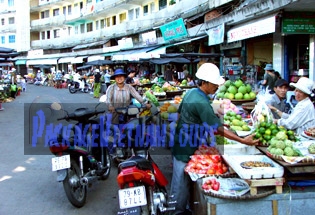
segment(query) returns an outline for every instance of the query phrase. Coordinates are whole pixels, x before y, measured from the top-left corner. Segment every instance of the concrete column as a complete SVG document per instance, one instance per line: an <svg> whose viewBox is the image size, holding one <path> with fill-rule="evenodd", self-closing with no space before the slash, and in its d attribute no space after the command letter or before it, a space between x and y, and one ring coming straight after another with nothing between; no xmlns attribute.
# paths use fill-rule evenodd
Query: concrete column
<svg viewBox="0 0 315 215"><path fill-rule="evenodd" d="M276 19L276 27L275 31L273 35L273 64L274 70L279 72L281 76L281 77L285 77L284 64L284 38L281 33L281 25L280 27L281 20L277 18Z"/></svg>
<svg viewBox="0 0 315 215"><path fill-rule="evenodd" d="M309 50L309 78L314 81L315 81L315 55L314 57L315 53L315 35L313 34L310 35Z"/></svg>

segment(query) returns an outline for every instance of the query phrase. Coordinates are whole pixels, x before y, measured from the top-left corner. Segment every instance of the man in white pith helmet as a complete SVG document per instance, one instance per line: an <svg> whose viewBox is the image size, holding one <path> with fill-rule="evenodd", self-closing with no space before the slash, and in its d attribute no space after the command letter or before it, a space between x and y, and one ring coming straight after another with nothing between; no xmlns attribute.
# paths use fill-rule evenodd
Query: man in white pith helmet
<svg viewBox="0 0 315 215"><path fill-rule="evenodd" d="M198 148L205 141L202 139L196 139L196 133L201 135L202 131L201 128L211 136L213 136L215 130L219 134L228 138L242 143L248 145L254 145L258 144L258 140L253 140L253 135L241 138L229 130L225 130L220 120L214 112L209 99L208 94L214 94L220 85L224 83L224 79L221 77L219 69L215 64L209 63L204 63L197 71L196 76L199 80L198 81L199 88L195 88L188 91L185 95L179 107L178 112L180 115L175 132L174 140L174 144L171 149L173 157L173 173L171 185L171 195L174 195L176 203L175 215L191 214L189 205L190 189L191 180L188 174L184 172L184 170L190 158Z"/></svg>

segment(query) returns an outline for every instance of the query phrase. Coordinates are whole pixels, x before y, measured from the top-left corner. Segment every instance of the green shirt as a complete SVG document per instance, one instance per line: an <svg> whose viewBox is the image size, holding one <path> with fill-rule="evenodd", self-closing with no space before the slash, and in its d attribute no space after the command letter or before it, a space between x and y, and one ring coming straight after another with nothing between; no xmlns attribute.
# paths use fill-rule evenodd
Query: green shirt
<svg viewBox="0 0 315 215"><path fill-rule="evenodd" d="M199 133L199 137L204 135L204 130L199 127L204 125L211 126L211 128L216 129L222 125L219 118L215 114L212 107L208 97L203 91L198 88L196 88L188 91L184 97L179 107L178 112L180 113L180 117L175 131L174 140L174 145L171 150L176 159L184 162L188 162L191 156L195 151L202 142L196 139ZM207 132L212 136L214 132ZM198 129L198 133L194 132ZM208 140L206 144L210 144ZM207 130L209 131L209 126ZM184 129L188 127L188 129Z"/></svg>

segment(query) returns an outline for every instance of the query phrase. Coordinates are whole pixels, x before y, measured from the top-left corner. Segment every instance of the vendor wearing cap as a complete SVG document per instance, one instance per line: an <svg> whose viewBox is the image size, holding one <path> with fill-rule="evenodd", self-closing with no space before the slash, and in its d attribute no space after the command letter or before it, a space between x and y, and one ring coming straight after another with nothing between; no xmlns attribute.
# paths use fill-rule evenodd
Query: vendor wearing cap
<svg viewBox="0 0 315 215"><path fill-rule="evenodd" d="M278 79L275 84L275 86L273 89L275 93L268 97L268 98L266 101L266 103L269 107L270 108L275 119L279 119L280 117L280 113L283 112L287 113L289 109L287 104L286 101L286 96L289 86L289 84L283 79Z"/></svg>
<svg viewBox="0 0 315 215"><path fill-rule="evenodd" d="M282 112L277 109L272 109L279 113L280 119L276 119L273 121L280 126L284 126L286 128L291 130L295 130L297 134L300 134L309 128L315 127L315 110L312 102L309 97L312 91L313 83L310 79L305 77L301 77L297 83L290 83L290 86L295 87L295 98L298 102L296 106L294 107L292 112L290 115Z"/></svg>
<svg viewBox="0 0 315 215"><path fill-rule="evenodd" d="M134 70L130 70L128 73L128 75L125 82L130 85L134 87L136 87L137 83L135 82L134 78L136 74L136 71Z"/></svg>
<svg viewBox="0 0 315 215"><path fill-rule="evenodd" d="M278 78L277 77L274 73L273 65L271 64L266 64L265 68L263 69L265 70L264 79L262 83L262 85L266 87L269 91L273 91L275 83Z"/></svg>
<svg viewBox="0 0 315 215"><path fill-rule="evenodd" d="M220 75L218 67L211 63L206 63L201 65L196 74L198 81L199 88L195 88L187 91L179 107L178 111L180 115L175 131L174 144L171 149L173 157L173 173L171 185L171 195L174 195L174 200L177 202L175 207L176 207L174 214L190 214L189 209L187 211L190 194L190 183L191 181L189 175L184 172L184 169L190 159L190 156L194 154L198 147L198 145L194 145L194 141L197 137L194 135L196 130L202 126L207 129L207 132L212 136L210 127L217 130L219 134L226 137L248 145L254 145L258 144L258 140L253 140L253 134L244 138L241 138L229 130L225 130L220 120L213 111L208 95L216 92L219 86L224 83L224 79ZM201 135L204 133L199 130ZM197 144L201 144L197 140Z"/></svg>
<svg viewBox="0 0 315 215"><path fill-rule="evenodd" d="M113 113L112 118L112 123L114 124L118 124L119 122L118 115L115 111L115 108L122 107L127 107L131 102L131 97L135 98L138 102L143 103L144 101L143 99L135 89L135 88L130 85L125 83L125 78L126 80L127 75L122 68L117 68L111 78L112 79L114 79L116 83L109 86L106 92L107 97L106 99L106 103L108 106L108 110ZM150 104L146 104L147 108L150 108L151 106Z"/></svg>

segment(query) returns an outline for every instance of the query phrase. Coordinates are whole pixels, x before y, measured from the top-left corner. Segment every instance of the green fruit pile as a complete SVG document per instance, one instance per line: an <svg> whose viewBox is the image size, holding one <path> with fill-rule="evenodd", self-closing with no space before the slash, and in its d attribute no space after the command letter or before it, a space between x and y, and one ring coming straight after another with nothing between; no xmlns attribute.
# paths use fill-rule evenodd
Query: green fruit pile
<svg viewBox="0 0 315 215"><path fill-rule="evenodd" d="M254 138L257 139L259 139L261 144L269 147L271 139L276 136L279 132L283 132L288 138L286 138L294 142L297 141L296 137L293 131L292 130L288 130L285 128L281 126L278 127L276 124L267 122L265 121L263 121L259 123L254 132L255 134Z"/></svg>
<svg viewBox="0 0 315 215"><path fill-rule="evenodd" d="M301 154L298 150L293 147L293 141L288 139L288 136L285 131L281 131L277 133L277 135L270 140L270 144L268 148L267 149L271 154L280 156L283 155L292 157L293 156L301 156Z"/></svg>
<svg viewBox="0 0 315 215"><path fill-rule="evenodd" d="M252 91L252 88L250 84L246 84L241 80L240 79L235 81L228 80L223 84L225 85L220 86L219 91L216 96L219 100L220 99L226 98L231 100L233 99L240 100L244 99L243 100L255 99L256 97L256 93Z"/></svg>
<svg viewBox="0 0 315 215"><path fill-rule="evenodd" d="M251 130L247 123L244 121L243 120L241 115L240 114L236 114L235 112L230 110L224 115L223 119L224 124L229 125L231 129L231 130L238 131L249 131Z"/></svg>

